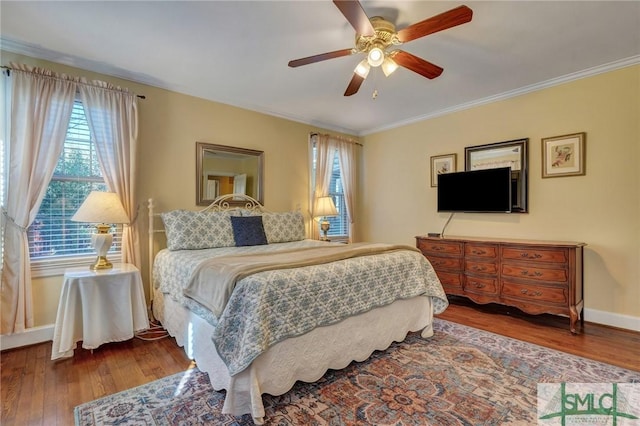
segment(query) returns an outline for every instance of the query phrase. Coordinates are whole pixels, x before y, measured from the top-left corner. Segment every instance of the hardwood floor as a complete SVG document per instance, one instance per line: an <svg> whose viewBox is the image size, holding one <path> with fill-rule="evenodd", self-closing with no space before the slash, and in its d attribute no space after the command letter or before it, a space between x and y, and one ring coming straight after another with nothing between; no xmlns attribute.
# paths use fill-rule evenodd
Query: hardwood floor
<svg viewBox="0 0 640 426"><path fill-rule="evenodd" d="M157 341L146 341L135 339L126 342L106 344L92 352L78 348L72 359L51 361L51 342L4 351L0 354L1 392L1 407L0 424L7 426L14 425L74 425L73 408L78 405L104 396L147 383L166 376L186 370L192 363L171 337ZM506 308L495 305L473 305L461 299L452 299L452 304L439 318L467 325L589 358L640 371L640 333L586 323L580 335L572 335L568 330L568 319L545 315L537 316L527 316L512 308Z"/></svg>
<svg viewBox="0 0 640 426"><path fill-rule="evenodd" d="M580 334L572 334L569 330L569 318L552 315L527 315L517 309L495 304L483 305L475 304L462 297L450 296L451 306L437 317L447 320L518 339L539 345L633 370L640 371L640 333L586 322L581 328L578 322Z"/></svg>

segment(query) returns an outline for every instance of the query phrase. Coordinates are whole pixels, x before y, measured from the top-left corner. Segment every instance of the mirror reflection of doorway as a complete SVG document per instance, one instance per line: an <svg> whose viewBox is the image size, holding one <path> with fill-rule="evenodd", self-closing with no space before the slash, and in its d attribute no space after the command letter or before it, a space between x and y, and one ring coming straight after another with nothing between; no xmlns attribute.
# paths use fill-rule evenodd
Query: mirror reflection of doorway
<svg viewBox="0 0 640 426"><path fill-rule="evenodd" d="M221 172L207 172L204 178L205 182L206 199L213 200L221 195L225 195L234 193L239 194L246 194L247 180L247 174L239 174L233 175L229 173Z"/></svg>
<svg viewBox="0 0 640 426"><path fill-rule="evenodd" d="M247 175L245 174L238 174L233 177L233 193L238 194L244 194L246 193L246 189Z"/></svg>
<svg viewBox="0 0 640 426"><path fill-rule="evenodd" d="M206 199L212 200L218 197L219 195L219 181L214 179L207 179L206 186Z"/></svg>

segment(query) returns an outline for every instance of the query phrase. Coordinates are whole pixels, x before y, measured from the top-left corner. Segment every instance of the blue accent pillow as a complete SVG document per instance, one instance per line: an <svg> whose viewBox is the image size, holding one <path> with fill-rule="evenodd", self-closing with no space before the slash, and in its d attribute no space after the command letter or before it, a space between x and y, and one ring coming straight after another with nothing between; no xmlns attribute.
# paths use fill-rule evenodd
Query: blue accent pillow
<svg viewBox="0 0 640 426"><path fill-rule="evenodd" d="M245 246L264 245L268 244L261 216L230 216L236 247Z"/></svg>

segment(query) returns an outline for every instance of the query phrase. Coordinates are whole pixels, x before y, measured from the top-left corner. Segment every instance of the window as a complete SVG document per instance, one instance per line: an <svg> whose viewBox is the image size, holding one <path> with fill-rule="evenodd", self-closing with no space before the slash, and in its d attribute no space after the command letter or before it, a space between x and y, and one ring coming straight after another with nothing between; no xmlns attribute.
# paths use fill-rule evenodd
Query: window
<svg viewBox="0 0 640 426"><path fill-rule="evenodd" d="M40 261L64 263L65 267L80 257L92 256L96 253L91 246L91 234L95 231L92 224L71 221L70 219L90 192L94 190L107 191L100 169L94 144L91 140L89 128L82 103L76 99L72 112L63 149L36 218L28 229L29 248L32 263L36 265ZM114 227L114 242L109 253L120 252L122 226Z"/></svg>
<svg viewBox="0 0 640 426"><path fill-rule="evenodd" d="M349 223L347 209L345 202L342 181L338 152L334 151L333 164L328 194L333 200L339 215L334 217L328 217L327 220L330 224L330 228L327 235L334 238L348 238L349 232ZM315 178L316 150L316 146L314 141L313 146L313 164L312 177ZM320 226L318 222L318 228Z"/></svg>

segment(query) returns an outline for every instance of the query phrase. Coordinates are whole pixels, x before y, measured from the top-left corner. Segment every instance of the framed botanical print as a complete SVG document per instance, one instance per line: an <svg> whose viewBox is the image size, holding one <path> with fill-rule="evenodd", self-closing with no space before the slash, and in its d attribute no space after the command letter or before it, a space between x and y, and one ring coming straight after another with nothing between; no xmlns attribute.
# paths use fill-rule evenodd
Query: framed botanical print
<svg viewBox="0 0 640 426"><path fill-rule="evenodd" d="M542 178L585 175L585 153L586 134L582 132L571 134L546 138L542 138L542 155L543 159Z"/></svg>
<svg viewBox="0 0 640 426"><path fill-rule="evenodd" d="M457 167L456 162L457 158L457 154L453 153L454 154L449 154L434 156L431 157L431 187L437 187L437 176L440 174L455 172Z"/></svg>

